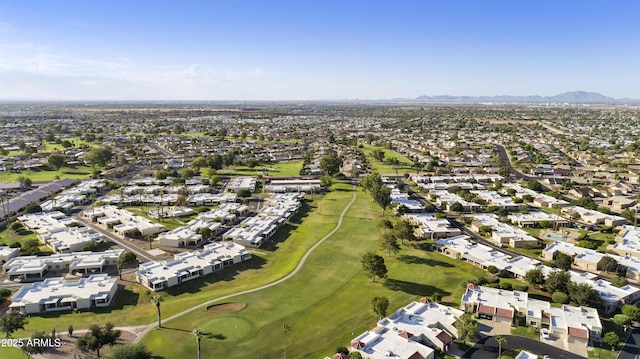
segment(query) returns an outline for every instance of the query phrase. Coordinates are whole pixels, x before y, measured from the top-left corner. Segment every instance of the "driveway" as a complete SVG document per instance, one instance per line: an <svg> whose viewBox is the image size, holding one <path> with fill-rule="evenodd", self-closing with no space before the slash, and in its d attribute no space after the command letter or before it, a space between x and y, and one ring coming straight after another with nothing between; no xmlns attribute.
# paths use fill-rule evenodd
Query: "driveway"
<svg viewBox="0 0 640 359"><path fill-rule="evenodd" d="M523 337L507 335L501 335L507 340L501 347L503 352L514 349L525 349L533 353L540 355L548 355L554 359L583 359L583 356L560 349L550 345L539 342L539 341ZM480 340L461 357L464 358L481 359L492 358L496 358L498 354L498 344L494 337L487 337Z"/></svg>
<svg viewBox="0 0 640 359"><path fill-rule="evenodd" d="M625 344L625 346L621 350L618 359L633 359L637 358L640 353L640 329L634 328Z"/></svg>

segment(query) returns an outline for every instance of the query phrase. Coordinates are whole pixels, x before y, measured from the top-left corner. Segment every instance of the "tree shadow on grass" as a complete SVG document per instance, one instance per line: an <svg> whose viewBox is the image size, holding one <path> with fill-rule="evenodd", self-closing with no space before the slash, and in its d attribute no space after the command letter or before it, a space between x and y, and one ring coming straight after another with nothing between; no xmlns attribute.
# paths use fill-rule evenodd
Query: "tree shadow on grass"
<svg viewBox="0 0 640 359"><path fill-rule="evenodd" d="M222 270L186 282L184 282L177 286L170 287L164 290L170 295L175 296L185 293L196 293L202 290L203 288L220 281L226 281L228 282L234 280L237 275L247 270L256 270L261 268L266 264L266 260L263 258L254 254L251 259L240 263L234 264Z"/></svg>
<svg viewBox="0 0 640 359"><path fill-rule="evenodd" d="M420 257L411 255L400 255L397 259L407 264L418 264L437 267L455 267L448 263L437 260L425 258Z"/></svg>
<svg viewBox="0 0 640 359"><path fill-rule="evenodd" d="M439 293L441 296L447 296L452 294L442 290L434 286L411 282L393 279L387 279L384 285L387 289L395 291L400 291L408 294L424 296L428 297L435 293Z"/></svg>

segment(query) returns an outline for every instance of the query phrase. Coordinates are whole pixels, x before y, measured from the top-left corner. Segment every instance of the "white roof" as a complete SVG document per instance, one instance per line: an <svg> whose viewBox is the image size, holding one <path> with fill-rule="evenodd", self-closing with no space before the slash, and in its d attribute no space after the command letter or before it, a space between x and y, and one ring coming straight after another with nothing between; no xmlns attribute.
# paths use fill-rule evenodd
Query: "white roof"
<svg viewBox="0 0 640 359"><path fill-rule="evenodd" d="M37 282L20 288L12 297L12 307L21 306L28 303L39 303L44 304L49 303L53 303L68 297L79 299L92 299L104 294L108 294L116 284L116 278L109 277L107 274L97 274L77 280L66 280L62 277L56 278L48 278L41 282Z"/></svg>

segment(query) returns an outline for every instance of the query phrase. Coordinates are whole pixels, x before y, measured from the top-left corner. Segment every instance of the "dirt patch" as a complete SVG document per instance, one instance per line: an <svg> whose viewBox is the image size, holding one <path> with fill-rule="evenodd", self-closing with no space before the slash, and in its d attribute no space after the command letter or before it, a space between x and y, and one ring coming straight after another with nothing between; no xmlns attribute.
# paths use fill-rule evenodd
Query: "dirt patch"
<svg viewBox="0 0 640 359"><path fill-rule="evenodd" d="M73 337L69 337L68 334L60 334L61 342L61 346L57 348L51 348L44 351L43 356L49 359L54 359L83 358L97 358L96 352L84 353L78 349L77 350L76 343L77 339L83 335L75 333ZM136 334L123 330L116 344L127 344L132 342L136 338ZM101 356L109 352L110 348L109 346L104 346L100 351Z"/></svg>
<svg viewBox="0 0 640 359"><path fill-rule="evenodd" d="M208 312L209 311L216 312L234 312L239 311L246 307L246 303L242 302L235 302L233 303L228 303L218 304L207 307Z"/></svg>

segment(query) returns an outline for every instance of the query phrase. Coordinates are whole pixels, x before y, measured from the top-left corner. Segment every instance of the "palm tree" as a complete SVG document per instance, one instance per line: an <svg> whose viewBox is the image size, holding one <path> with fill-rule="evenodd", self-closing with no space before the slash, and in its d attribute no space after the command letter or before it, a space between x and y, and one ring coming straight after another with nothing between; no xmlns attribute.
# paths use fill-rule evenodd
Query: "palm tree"
<svg viewBox="0 0 640 359"><path fill-rule="evenodd" d="M124 261L124 259L123 258L119 258L116 263L117 271L118 269L119 279L122 280L122 268Z"/></svg>
<svg viewBox="0 0 640 359"><path fill-rule="evenodd" d="M501 357L502 345L503 344L507 342L507 341L504 337L498 336L495 337L495 338L498 343L499 347L499 351L498 358L500 358Z"/></svg>
<svg viewBox="0 0 640 359"><path fill-rule="evenodd" d="M155 294L151 296L151 302L155 305L157 309L158 321L158 327L161 328L161 318L160 305L162 300L163 302L163 296L159 294Z"/></svg>
<svg viewBox="0 0 640 359"><path fill-rule="evenodd" d="M197 345L197 347L198 359L201 359L201 338L203 334L202 330L198 328L197 328L193 330L192 333L196 339Z"/></svg>

